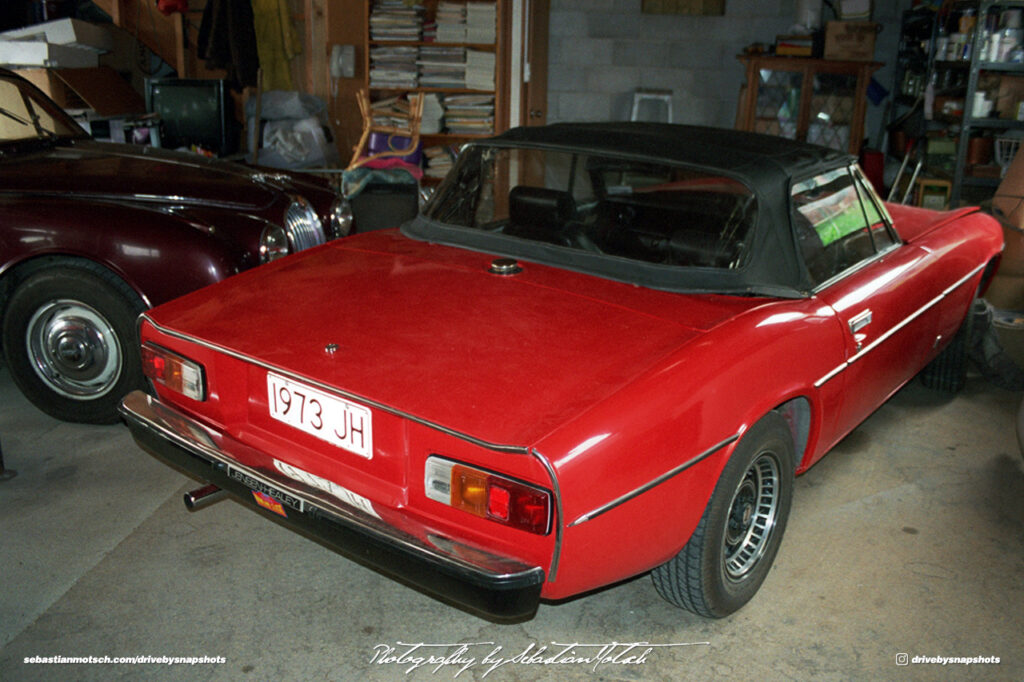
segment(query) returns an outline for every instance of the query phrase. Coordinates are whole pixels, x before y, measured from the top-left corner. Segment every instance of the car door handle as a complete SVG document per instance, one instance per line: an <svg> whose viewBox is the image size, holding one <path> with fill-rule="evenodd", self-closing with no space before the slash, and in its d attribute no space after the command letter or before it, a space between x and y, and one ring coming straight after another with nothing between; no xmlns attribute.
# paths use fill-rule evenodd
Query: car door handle
<svg viewBox="0 0 1024 682"><path fill-rule="evenodd" d="M872 311L868 308L850 319L848 323L850 329L853 334L856 334L869 325L872 321Z"/></svg>

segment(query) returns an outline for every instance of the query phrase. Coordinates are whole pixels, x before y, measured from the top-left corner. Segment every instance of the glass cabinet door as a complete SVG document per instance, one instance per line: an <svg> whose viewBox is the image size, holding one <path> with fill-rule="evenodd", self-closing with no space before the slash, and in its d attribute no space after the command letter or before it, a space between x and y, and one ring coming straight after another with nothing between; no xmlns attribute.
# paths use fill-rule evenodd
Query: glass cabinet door
<svg viewBox="0 0 1024 682"><path fill-rule="evenodd" d="M850 148L851 124L855 114L855 106L858 80L857 75L818 73L813 76L813 85L809 113L806 141L845 152Z"/></svg>
<svg viewBox="0 0 1024 682"><path fill-rule="evenodd" d="M765 55L740 55L738 59L745 65L746 77L740 92L740 105L737 112L737 129L772 135L816 144L858 155L864 140L864 121L866 110L866 91L872 74L882 63Z"/></svg>
<svg viewBox="0 0 1024 682"><path fill-rule="evenodd" d="M798 126L803 76L802 72L762 69L757 72L759 80L757 92L754 131L797 140Z"/></svg>

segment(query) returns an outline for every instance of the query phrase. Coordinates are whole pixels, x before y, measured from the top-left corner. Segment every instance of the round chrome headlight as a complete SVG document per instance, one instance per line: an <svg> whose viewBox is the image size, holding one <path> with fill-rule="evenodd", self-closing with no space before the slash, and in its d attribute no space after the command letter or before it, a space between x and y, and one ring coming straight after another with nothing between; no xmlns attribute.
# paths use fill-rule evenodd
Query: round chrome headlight
<svg viewBox="0 0 1024 682"><path fill-rule="evenodd" d="M269 225L263 229L260 237L259 250L259 259L261 264L267 263L290 254L291 250L287 232L282 227L274 225Z"/></svg>
<svg viewBox="0 0 1024 682"><path fill-rule="evenodd" d="M354 217L351 206L348 200L340 196L333 204L330 215L330 234L332 239L346 236L351 233L354 221Z"/></svg>
<svg viewBox="0 0 1024 682"><path fill-rule="evenodd" d="M321 222L311 204L303 197L295 195L284 216L284 227L295 251L306 249L326 242Z"/></svg>

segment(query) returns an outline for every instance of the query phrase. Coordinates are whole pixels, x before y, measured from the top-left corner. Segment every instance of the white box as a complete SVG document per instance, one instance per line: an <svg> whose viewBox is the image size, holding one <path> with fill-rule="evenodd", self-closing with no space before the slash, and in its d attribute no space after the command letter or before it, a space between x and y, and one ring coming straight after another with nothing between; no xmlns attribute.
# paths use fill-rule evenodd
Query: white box
<svg viewBox="0 0 1024 682"><path fill-rule="evenodd" d="M1 40L25 40L43 42L58 45L78 47L92 50L98 52L109 52L112 48L112 38L109 32L105 27L76 19L67 18L30 26L5 32L0 35Z"/></svg>
<svg viewBox="0 0 1024 682"><path fill-rule="evenodd" d="M0 40L0 65L13 66L39 66L57 68L92 68L99 66L99 55L95 50L51 44L35 41L13 40Z"/></svg>

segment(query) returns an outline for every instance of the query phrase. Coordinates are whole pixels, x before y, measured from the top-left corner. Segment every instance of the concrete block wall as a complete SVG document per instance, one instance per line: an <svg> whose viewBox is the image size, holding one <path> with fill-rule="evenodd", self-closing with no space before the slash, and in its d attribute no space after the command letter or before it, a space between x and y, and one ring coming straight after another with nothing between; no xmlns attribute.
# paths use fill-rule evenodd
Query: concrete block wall
<svg viewBox="0 0 1024 682"><path fill-rule="evenodd" d="M796 19L796 0L726 0L726 15L718 17L641 14L641 0L551 0L549 62L548 121L629 120L634 92L637 87L672 89L674 122L733 128L743 76L742 65L735 59L745 46L757 42L771 44L778 34L788 33ZM876 60L890 62L895 58L901 12L911 0L881 0L875 3L873 19L885 26L876 46ZM870 107L867 131L872 137L883 115L880 107ZM875 76L887 89L892 86L888 68ZM833 16L827 8L822 11L825 20Z"/></svg>

